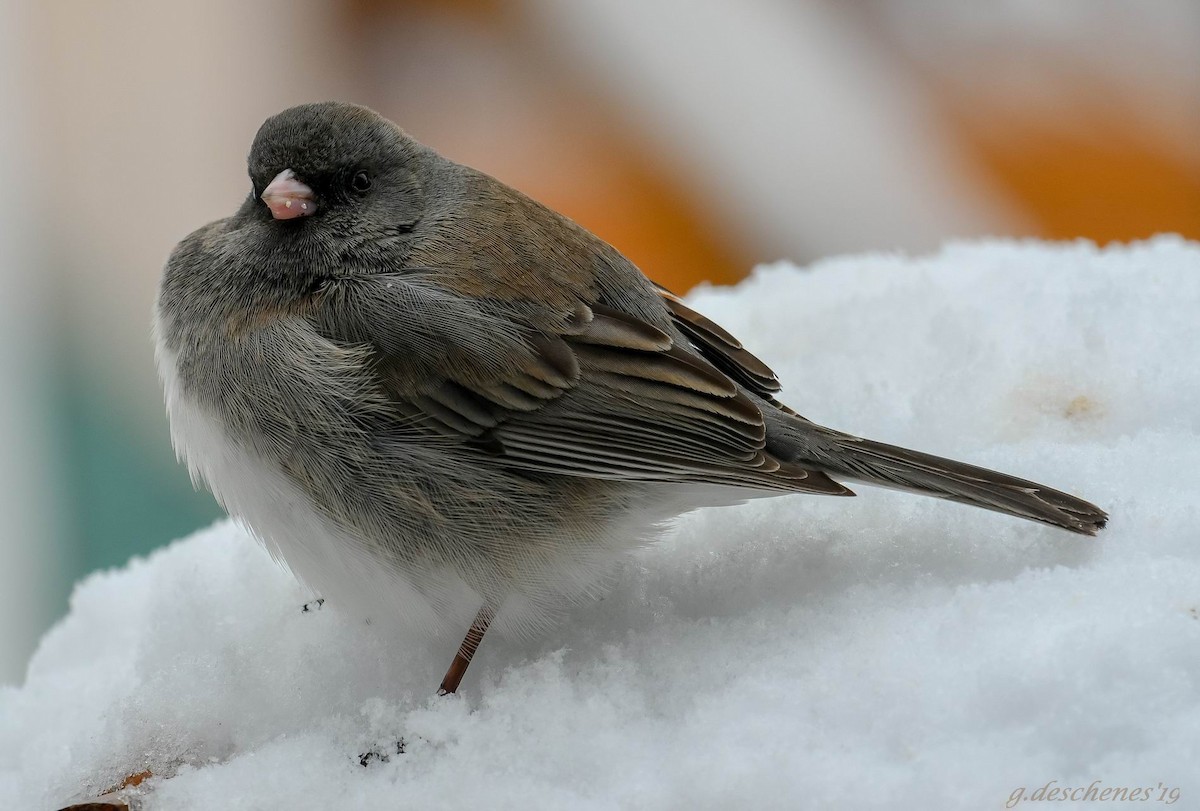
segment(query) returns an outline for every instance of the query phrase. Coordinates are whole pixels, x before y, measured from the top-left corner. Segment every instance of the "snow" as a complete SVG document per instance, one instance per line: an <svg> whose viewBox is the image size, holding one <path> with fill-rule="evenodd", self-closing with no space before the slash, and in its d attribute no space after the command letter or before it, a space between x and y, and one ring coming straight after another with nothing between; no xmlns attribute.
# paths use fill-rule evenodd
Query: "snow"
<svg viewBox="0 0 1200 811"><path fill-rule="evenodd" d="M50 808L87 798L146 768L156 775L140 787L147 809L233 808L1002 808L1044 786L1148 788L1155 805L1196 806L1200 792L1200 423L1200 318L1200 245L1162 236L1134 246L992 242L951 245L931 257L859 256L819 262L806 272L786 264L763 268L737 288L697 290L689 302L737 334L782 375L786 401L813 419L881 439L983 464L1081 494L1111 511L1111 526L1095 540L931 499L861 487L857 500L791 496L690 514L660 543L622 562L613 591L533 642L488 636L458 697L432 695L458 641L378 628L341 616L334 604L302 613L310 595L233 524L220 523L116 571L94 573L76 587L69 614L42 640L22 687L0 691L0 794L15 808Z"/></svg>

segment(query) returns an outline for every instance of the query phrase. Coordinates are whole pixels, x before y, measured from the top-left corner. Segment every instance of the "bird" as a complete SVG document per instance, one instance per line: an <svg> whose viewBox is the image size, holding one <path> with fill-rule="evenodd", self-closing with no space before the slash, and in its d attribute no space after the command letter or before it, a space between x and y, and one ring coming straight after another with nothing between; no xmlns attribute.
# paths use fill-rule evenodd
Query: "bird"
<svg viewBox="0 0 1200 811"><path fill-rule="evenodd" d="M1087 501L1031 481L822 427L782 403L777 375L734 336L648 277L618 250L567 218L482 172L449 160L367 107L337 101L294 106L267 119L256 133L247 161L251 190L234 214L200 228L178 243L164 266L155 308L153 337L174 447L193 477L305 584L365 618L392 617L442 632L469 628L437 692L454 693L493 620L515 633L534 632L553 622L566 606L599 594L621 553L656 539L673 517L697 508L789 494L854 496L845 482L911 491L1094 536L1106 524L1107 513Z"/></svg>

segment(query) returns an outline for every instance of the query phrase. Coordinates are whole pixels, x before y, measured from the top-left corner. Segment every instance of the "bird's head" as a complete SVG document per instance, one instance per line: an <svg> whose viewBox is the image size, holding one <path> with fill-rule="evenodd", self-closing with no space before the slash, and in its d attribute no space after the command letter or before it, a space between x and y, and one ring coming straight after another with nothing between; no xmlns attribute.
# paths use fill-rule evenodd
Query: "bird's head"
<svg viewBox="0 0 1200 811"><path fill-rule="evenodd" d="M419 165L427 151L388 120L366 108L343 103L329 102L295 106L267 119L257 132L247 163L253 190L249 203L256 217L277 222L280 228L308 232L316 229L328 234L355 233L374 237L411 230L421 217L424 205L424 192Z"/></svg>

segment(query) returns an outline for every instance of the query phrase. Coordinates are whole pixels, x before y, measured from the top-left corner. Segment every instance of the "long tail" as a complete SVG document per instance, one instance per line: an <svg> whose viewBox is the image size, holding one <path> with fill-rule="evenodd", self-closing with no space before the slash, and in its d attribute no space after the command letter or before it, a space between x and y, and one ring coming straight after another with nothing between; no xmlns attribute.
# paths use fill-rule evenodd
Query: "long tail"
<svg viewBox="0 0 1200 811"><path fill-rule="evenodd" d="M1040 484L971 465L903 448L830 431L822 437L826 442L814 462L830 475L877 486L906 490L971 505L1059 527L1081 534L1094 535L1105 526L1108 516L1103 510L1086 501Z"/></svg>

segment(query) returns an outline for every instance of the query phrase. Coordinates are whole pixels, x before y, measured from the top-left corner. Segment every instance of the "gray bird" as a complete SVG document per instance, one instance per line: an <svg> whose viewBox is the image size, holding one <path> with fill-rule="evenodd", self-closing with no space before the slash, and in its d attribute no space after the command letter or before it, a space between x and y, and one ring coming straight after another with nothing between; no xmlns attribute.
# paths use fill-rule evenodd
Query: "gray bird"
<svg viewBox="0 0 1200 811"><path fill-rule="evenodd" d="M339 102L295 106L265 121L247 160L253 189L234 215L205 226L179 243L165 267L156 309L156 350L176 450L219 501L303 581L334 602L381 620L394 615L433 627L471 627L440 687L454 693L484 633L503 607L503 623L518 631L540 627L566 604L596 593L618 553L656 537L666 520L698 507L790 493L853 496L839 479L923 493L1091 535L1105 525L1107 514L1086 501L1030 481L831 430L798 415L774 397L781 386L769 368L720 327L647 278L618 251L573 222L484 174L446 159L368 109Z"/></svg>

